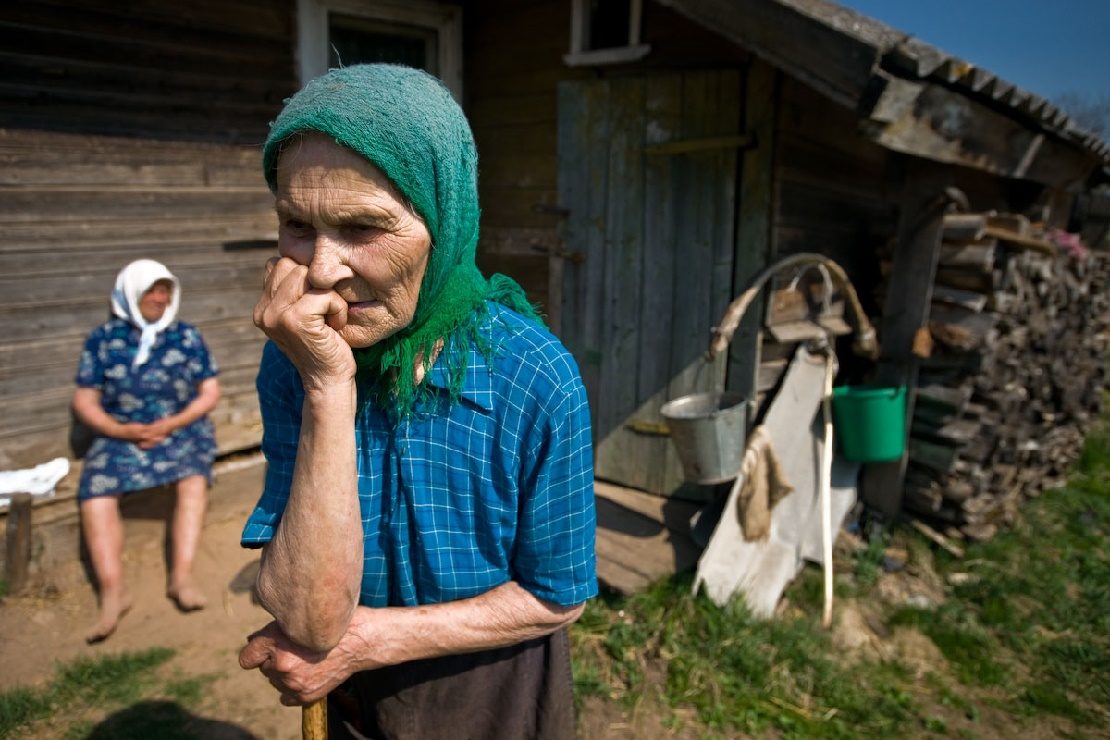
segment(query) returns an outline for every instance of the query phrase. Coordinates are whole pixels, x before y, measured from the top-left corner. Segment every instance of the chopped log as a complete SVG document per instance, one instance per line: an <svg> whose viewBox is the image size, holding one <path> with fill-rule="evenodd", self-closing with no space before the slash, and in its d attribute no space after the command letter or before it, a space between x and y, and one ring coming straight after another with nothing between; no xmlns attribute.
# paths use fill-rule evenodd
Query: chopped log
<svg viewBox="0 0 1110 740"><path fill-rule="evenodd" d="M979 422L968 418L951 419L939 424L930 419L915 416L911 430L914 435L944 443L965 445L969 443L981 434L982 426Z"/></svg>
<svg viewBox="0 0 1110 740"><path fill-rule="evenodd" d="M942 285L934 287L933 296L934 305L940 304L954 306L976 313L983 311L988 301L988 296L979 291L954 288Z"/></svg>
<svg viewBox="0 0 1110 740"><path fill-rule="evenodd" d="M943 223L943 239L947 242L969 242L981 239L988 222L986 216L982 214L946 214Z"/></svg>
<svg viewBox="0 0 1110 740"><path fill-rule="evenodd" d="M972 350L986 342L995 326L996 320L993 315L972 312L956 308L945 307L932 310L929 321L929 328L934 340L951 348L966 351Z"/></svg>
<svg viewBox="0 0 1110 740"><path fill-rule="evenodd" d="M940 250L939 268L947 268L958 267L975 269L985 273L992 270L995 260L995 254L997 243L994 239L987 239L975 242L959 243L943 243Z"/></svg>
<svg viewBox="0 0 1110 740"><path fill-rule="evenodd" d="M1008 214L963 214L946 216L944 238L927 321L929 343L918 335L914 345L920 365L908 445L904 506L921 521L930 522L952 537L982 540L1015 521L1022 502L1050 485L1060 484L1082 449L1083 438L1104 404L1110 327L1110 254L1093 252L1085 261L1069 256L1043 240L1024 217Z"/></svg>
<svg viewBox="0 0 1110 740"><path fill-rule="evenodd" d="M958 267L950 267L942 266L937 268L936 285L982 292L987 293L994 290L995 278L993 272L986 272L979 270L971 270Z"/></svg>

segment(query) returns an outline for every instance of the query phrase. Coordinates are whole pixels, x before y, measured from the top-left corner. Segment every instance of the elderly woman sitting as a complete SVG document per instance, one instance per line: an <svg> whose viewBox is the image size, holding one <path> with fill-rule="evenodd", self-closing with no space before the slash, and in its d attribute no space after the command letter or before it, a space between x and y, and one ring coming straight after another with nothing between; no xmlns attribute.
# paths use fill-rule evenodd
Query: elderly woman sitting
<svg viewBox="0 0 1110 740"><path fill-rule="evenodd" d="M92 643L109 637L132 604L124 582L122 565L123 529L118 500L122 494L175 483L177 497L171 528L171 557L167 594L183 612L202 608L206 602L191 573L203 522L216 447L212 424L206 416L215 406L220 396L216 367L197 328L175 319L180 300L178 281L165 266L152 260L137 260L120 271L110 300L114 318L90 333L80 358L72 407L76 416L97 435L87 452L78 491L82 528L99 588L100 615L85 639Z"/></svg>
<svg viewBox="0 0 1110 740"><path fill-rule="evenodd" d="M367 65L332 71L296 94L274 124L264 150L265 175L276 196L280 257L270 261L254 320L269 337L258 379L268 471L263 496L244 529L243 544L264 547L256 593L276 620L250 638L239 659L244 668L261 668L287 704L303 704L327 695L332 737L570 737L574 735L569 648L564 628L596 592L591 434L585 393L572 357L544 327L516 284L503 276L483 277L474 265L478 234L477 161L473 139L463 113L440 83L422 72L397 66Z"/></svg>

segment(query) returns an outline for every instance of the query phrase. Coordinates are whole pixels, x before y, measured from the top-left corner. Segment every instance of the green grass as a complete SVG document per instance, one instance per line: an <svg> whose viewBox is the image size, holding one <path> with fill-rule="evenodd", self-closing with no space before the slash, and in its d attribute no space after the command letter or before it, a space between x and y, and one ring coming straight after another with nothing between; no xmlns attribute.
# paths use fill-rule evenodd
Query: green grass
<svg viewBox="0 0 1110 740"><path fill-rule="evenodd" d="M690 576L677 576L629 599L607 595L592 602L572 631L578 696L611 701L629 711L647 702L661 707L663 726L675 728L693 720L700 735L769 734L787 737L974 736L986 713L1017 728L1060 727L1058 717L1070 723L1079 737L1105 724L1110 715L1110 564L1105 543L1110 524L1110 425L1104 423L1092 433L1066 488L1047 492L1024 505L1020 521L987 543L970 545L964 559L954 559L907 528L871 538L850 567L836 577L838 598L855 598L876 608L889 630L912 628L930 638L945 659L921 679L895 660L845 659L818 624L822 600L820 570L808 567L786 592L792 608L772 620L755 620L739 602L723 610L690 591ZM876 585L882 574L883 551L894 540L909 553L909 570L935 571L939 581L952 572L971 573L936 606L924 609L881 603Z"/></svg>
<svg viewBox="0 0 1110 740"><path fill-rule="evenodd" d="M630 706L641 698L653 674L665 704L671 708L694 707L699 721L710 731L756 733L774 728L787 737L850 737L857 733L881 735L900 731L913 721L912 698L896 686L906 679L899 667L878 665L862 675L837 659L826 635L807 618L755 620L740 604L721 610L704 597L691 595L688 575L665 581L647 592L628 599L606 598L592 602L574 629L576 674L579 688L597 696L607 686L609 696Z"/></svg>
<svg viewBox="0 0 1110 740"><path fill-rule="evenodd" d="M138 703L151 694L160 692L183 703L190 703L200 698L201 687L197 680L175 680L165 685L155 679L158 669L173 657L175 651L165 648L153 648L148 650L91 658L81 658L57 667L54 678L45 686L37 688L18 687L0 694L0 737L5 737L17 730L64 710L67 716L77 717L89 708L110 711ZM165 737L171 726L156 722L154 726L137 734L115 734L111 736L144 738ZM88 737L94 728L87 722L76 720L64 733L66 737Z"/></svg>
<svg viewBox="0 0 1110 740"><path fill-rule="evenodd" d="M966 686L1009 686L1008 711L1025 716L1051 713L1087 726L1104 720L1110 710L1110 562L1104 541L1110 525L1110 432L1104 424L1092 434L1066 488L1047 492L1024 508L1022 522L988 542L968 548L966 559L977 579L954 589L950 601L933 610L904 610L893 615L894 622L915 624L937 644ZM965 567L959 562L947 561L947 570Z"/></svg>

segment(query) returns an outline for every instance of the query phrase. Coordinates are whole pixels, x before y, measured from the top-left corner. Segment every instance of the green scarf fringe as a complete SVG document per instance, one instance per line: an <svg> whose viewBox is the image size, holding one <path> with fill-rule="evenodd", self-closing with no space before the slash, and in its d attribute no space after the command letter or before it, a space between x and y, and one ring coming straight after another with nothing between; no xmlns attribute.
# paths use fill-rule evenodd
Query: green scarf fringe
<svg viewBox="0 0 1110 740"><path fill-rule="evenodd" d="M475 347L491 362L495 351L488 335L479 330L485 319L486 301L500 304L542 326L544 322L535 305L529 302L522 288L509 277L496 273L487 280L473 265L459 265L450 275L443 289L429 307L427 320L418 326L411 326L372 346L355 351L362 404L374 404L398 420L410 417L420 408L436 402L436 390L426 383L415 384L416 358L421 357L425 373L431 369L437 343L442 339L444 343L439 355L450 354L452 361L447 368L450 403L457 401L465 381L470 347Z"/></svg>

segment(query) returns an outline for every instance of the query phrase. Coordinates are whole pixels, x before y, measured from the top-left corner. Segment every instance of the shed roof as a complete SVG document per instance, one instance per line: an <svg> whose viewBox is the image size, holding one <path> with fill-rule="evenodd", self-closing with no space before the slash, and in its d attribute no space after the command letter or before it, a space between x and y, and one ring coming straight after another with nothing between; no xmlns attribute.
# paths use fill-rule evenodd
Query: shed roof
<svg viewBox="0 0 1110 740"><path fill-rule="evenodd" d="M735 42L833 99L869 117L878 105L878 99L893 81L906 98L905 84L914 83L923 89L938 87L974 102L1033 131L1047 133L1085 156L1093 167L1110 165L1110 148L1102 139L1080 126L1062 110L1040 96L1024 90L990 72L879 21L827 0L658 0ZM1000 168L1002 174L1022 176L1027 173ZM934 92L931 96L933 104L948 102Z"/></svg>

